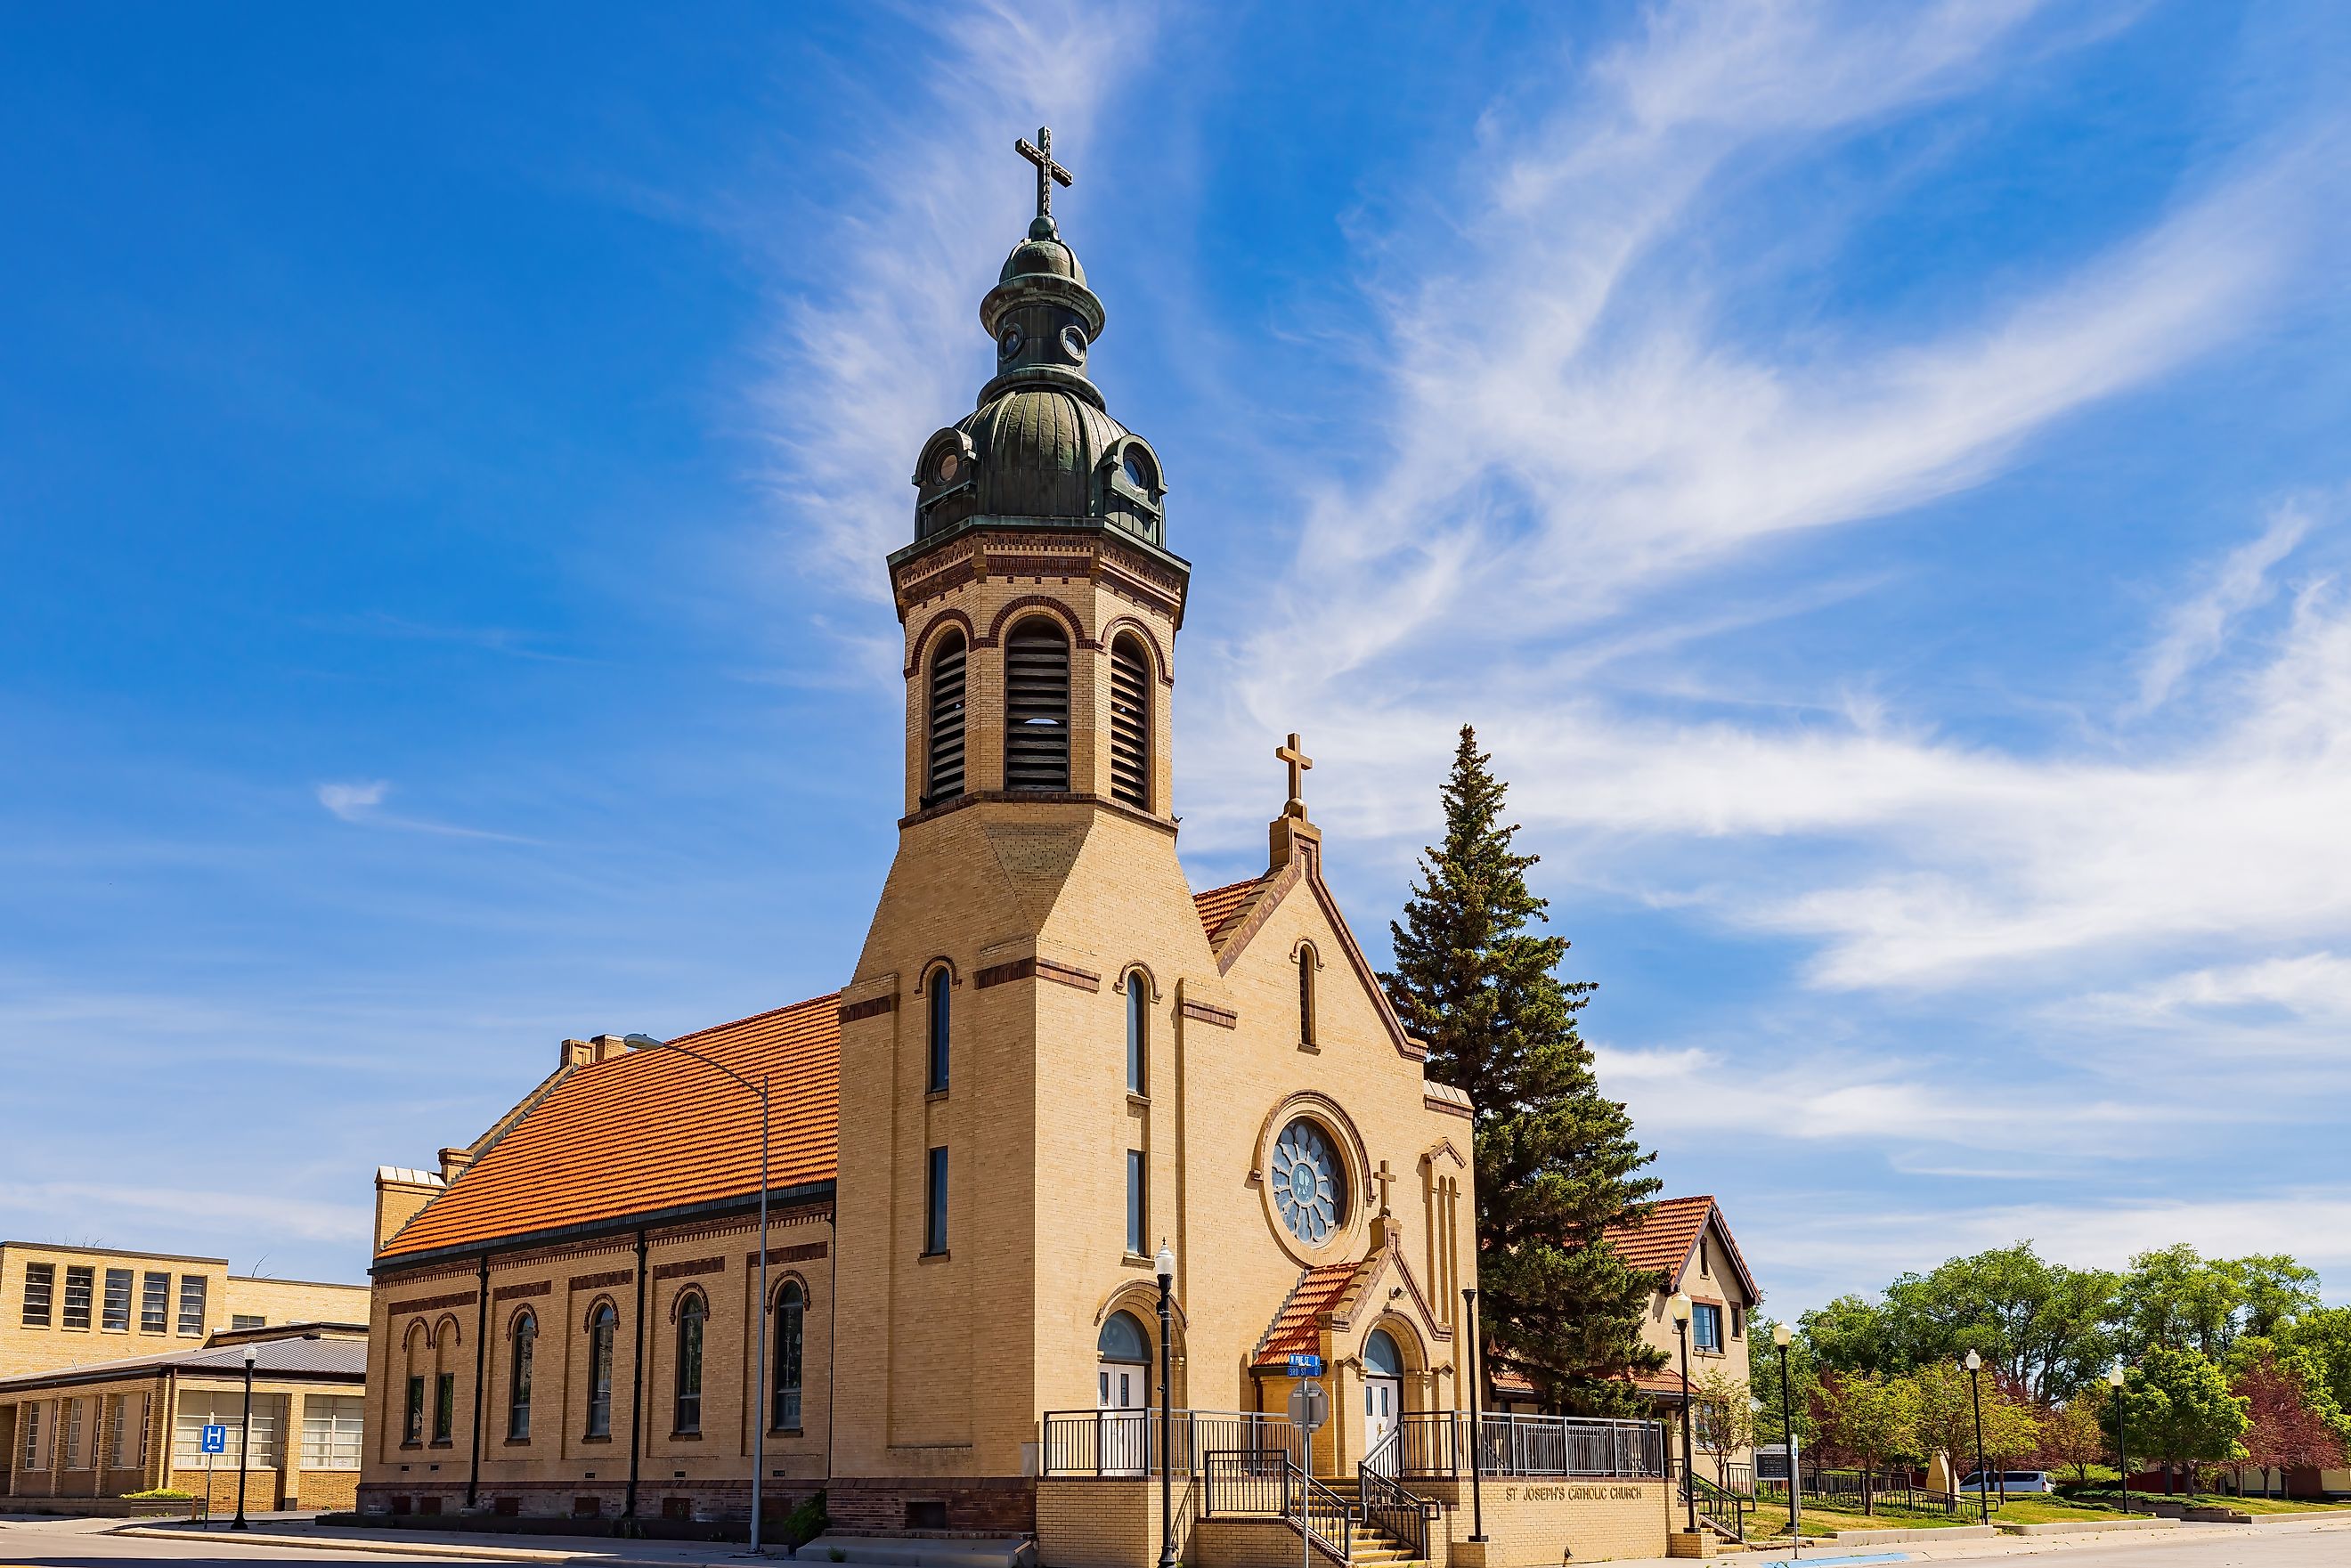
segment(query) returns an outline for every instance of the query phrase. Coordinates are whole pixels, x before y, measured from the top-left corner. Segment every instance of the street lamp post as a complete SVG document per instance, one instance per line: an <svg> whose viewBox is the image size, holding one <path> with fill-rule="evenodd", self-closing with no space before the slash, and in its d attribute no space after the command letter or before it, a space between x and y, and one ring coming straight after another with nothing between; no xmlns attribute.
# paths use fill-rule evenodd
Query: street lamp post
<svg viewBox="0 0 2351 1568"><path fill-rule="evenodd" d="M1469 1438L1473 1489L1473 1533L1468 1540L1480 1544L1488 1541L1482 1526L1482 1437L1481 1427L1482 1344L1476 1305L1477 1289L1466 1286L1462 1291L1468 1331L1468 1377L1471 1417Z"/></svg>
<svg viewBox="0 0 2351 1568"><path fill-rule="evenodd" d="M1964 1364L1970 1380L1976 1441L1976 1486L1980 1506L1980 1522L1988 1522L1989 1499L1983 1444L1980 1383L1981 1358L1978 1350L1970 1348L1965 1356Z"/></svg>
<svg viewBox="0 0 2351 1568"><path fill-rule="evenodd" d="M1158 1568L1176 1568L1178 1559L1174 1531L1172 1492L1172 1291L1176 1259L1165 1239L1155 1259L1158 1292L1160 1383L1160 1438L1162 1485L1163 1540Z"/></svg>
<svg viewBox="0 0 2351 1568"><path fill-rule="evenodd" d="M2122 1396L2126 1375L2122 1357L2116 1356L2106 1375L2106 1380L2113 1392L2117 1427L2117 1468L2121 1491L2121 1510L2126 1514L2130 1511L2128 1498L2128 1474L2126 1459L2126 1406Z"/></svg>
<svg viewBox="0 0 2351 1568"><path fill-rule="evenodd" d="M257 1358L257 1347L249 1342L243 1350L244 1396L242 1428L240 1436L240 1463L237 1490L237 1507L232 1528L238 1530L249 1530L246 1512L246 1473L249 1468L249 1451L255 1365Z"/></svg>
<svg viewBox="0 0 2351 1568"><path fill-rule="evenodd" d="M770 1156L770 1083L765 1073L757 1084L739 1072L688 1047L633 1032L624 1038L632 1050L666 1050L682 1053L715 1070L759 1100L761 1122L758 1218L758 1306L755 1312L756 1366L752 1404L757 1415L753 1424L754 1451L748 1546L748 1555L763 1555L762 1532L763 1521L764 1437L773 1416L768 1406L773 1393L768 1385L768 1285Z"/></svg>
<svg viewBox="0 0 2351 1568"><path fill-rule="evenodd" d="M1774 1326L1773 1338L1779 1355L1782 1401L1783 1444L1788 1468L1789 1502L1789 1523L1792 1552L1800 1555L1802 1542L1800 1523L1798 1450L1797 1432L1793 1419L1789 1367L1789 1354L1792 1334L1789 1325L1782 1322Z"/></svg>
<svg viewBox="0 0 2351 1568"><path fill-rule="evenodd" d="M1679 1345L1683 1400L1681 1412L1683 1482L1688 1533L1696 1534L1694 1451L1692 1430L1688 1332L1692 1308L1690 1298L1686 1292L1678 1291L1670 1299L1669 1310L1675 1323Z"/></svg>

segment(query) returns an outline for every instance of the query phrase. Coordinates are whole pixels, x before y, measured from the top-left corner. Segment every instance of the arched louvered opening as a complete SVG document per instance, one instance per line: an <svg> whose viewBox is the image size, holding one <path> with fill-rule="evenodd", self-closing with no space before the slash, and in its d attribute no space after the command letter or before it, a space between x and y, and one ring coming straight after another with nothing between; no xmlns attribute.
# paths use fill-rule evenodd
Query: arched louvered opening
<svg viewBox="0 0 2351 1568"><path fill-rule="evenodd" d="M943 637L932 658L928 685L927 754L925 804L952 799L965 792L967 643L960 631L951 631Z"/></svg>
<svg viewBox="0 0 2351 1568"><path fill-rule="evenodd" d="M1061 791L1070 788L1070 643L1058 622L1039 616L1015 626L1006 643L1005 779L1008 789Z"/></svg>
<svg viewBox="0 0 2351 1568"><path fill-rule="evenodd" d="M1123 633L1113 641L1111 662L1111 788L1113 800L1144 810L1151 808L1151 663L1137 637Z"/></svg>

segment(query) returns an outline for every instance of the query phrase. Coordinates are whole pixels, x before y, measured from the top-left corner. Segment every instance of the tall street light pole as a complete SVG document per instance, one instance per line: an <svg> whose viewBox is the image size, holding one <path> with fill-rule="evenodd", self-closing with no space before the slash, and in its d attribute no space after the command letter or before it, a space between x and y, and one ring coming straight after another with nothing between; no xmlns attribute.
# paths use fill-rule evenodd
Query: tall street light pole
<svg viewBox="0 0 2351 1568"><path fill-rule="evenodd" d="M249 1342L243 1350L244 1397L242 1428L240 1436L240 1463L237 1491L237 1507L232 1528L242 1531L250 1529L246 1517L246 1478L249 1468L250 1437L255 1368L257 1356L257 1347Z"/></svg>
<svg viewBox="0 0 2351 1568"><path fill-rule="evenodd" d="M1178 1558L1175 1537L1172 1496L1172 1288L1177 1260L1165 1239L1155 1260L1158 1293L1160 1384L1160 1442L1162 1482L1163 1540L1158 1568L1176 1568Z"/></svg>
<svg viewBox="0 0 2351 1568"><path fill-rule="evenodd" d="M1481 1430L1482 1343L1476 1304L1477 1289L1466 1286L1462 1291L1467 1322L1471 1422L1469 1442L1472 1468L1473 1497L1473 1532L1468 1541L1483 1544L1487 1539L1482 1524L1482 1434Z"/></svg>
<svg viewBox="0 0 2351 1568"><path fill-rule="evenodd" d="M1966 1354L1964 1364L1970 1380L1976 1441L1976 1486L1980 1506L1980 1522L1988 1522L1989 1504L1988 1479L1986 1473L1982 1429L1980 1378L1981 1357L1978 1351L1972 1348Z"/></svg>
<svg viewBox="0 0 2351 1568"><path fill-rule="evenodd" d="M2126 1515L2130 1511L2128 1497L2128 1472L2126 1459L2126 1406L2123 1396L2126 1375L2122 1357L2116 1356L2106 1375L2106 1380L2113 1393L2117 1427L2117 1469L2121 1490L2121 1509Z"/></svg>
<svg viewBox="0 0 2351 1568"><path fill-rule="evenodd" d="M1783 1443L1788 1469L1789 1499L1789 1524L1792 1552L1800 1555L1802 1542L1798 1495L1799 1480L1797 1432L1792 1415L1789 1359L1792 1334L1789 1325L1783 1322L1774 1325L1773 1337L1779 1354L1782 1401Z"/></svg>
<svg viewBox="0 0 2351 1568"><path fill-rule="evenodd" d="M1677 1291L1669 1301L1669 1311L1675 1323L1679 1344L1682 1395L1681 1420L1683 1482L1687 1509L1687 1530L1693 1536L1698 1531L1695 1517L1695 1485L1688 1333L1692 1305L1687 1292Z"/></svg>
<svg viewBox="0 0 2351 1568"><path fill-rule="evenodd" d="M773 1414L768 1406L773 1394L768 1385L768 1291L770 1153L770 1081L765 1073L757 1084L741 1073L690 1048L633 1032L624 1041L638 1051L667 1050L686 1055L726 1077L759 1101L761 1127L758 1207L758 1305L753 1314L757 1357L752 1405L757 1416L753 1423L754 1452L748 1547L748 1555L762 1556L764 1439Z"/></svg>

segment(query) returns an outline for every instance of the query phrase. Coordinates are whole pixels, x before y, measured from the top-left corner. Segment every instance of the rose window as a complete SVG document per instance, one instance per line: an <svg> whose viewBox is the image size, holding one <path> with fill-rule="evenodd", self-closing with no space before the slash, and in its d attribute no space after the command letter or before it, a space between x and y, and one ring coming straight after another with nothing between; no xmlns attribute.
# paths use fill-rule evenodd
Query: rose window
<svg viewBox="0 0 2351 1568"><path fill-rule="evenodd" d="M1336 1232L1345 1214L1345 1174L1325 1133L1314 1123L1302 1119L1291 1123L1281 1134L1275 1145L1270 1163L1271 1189L1280 1216L1292 1235L1311 1246L1322 1246Z"/></svg>

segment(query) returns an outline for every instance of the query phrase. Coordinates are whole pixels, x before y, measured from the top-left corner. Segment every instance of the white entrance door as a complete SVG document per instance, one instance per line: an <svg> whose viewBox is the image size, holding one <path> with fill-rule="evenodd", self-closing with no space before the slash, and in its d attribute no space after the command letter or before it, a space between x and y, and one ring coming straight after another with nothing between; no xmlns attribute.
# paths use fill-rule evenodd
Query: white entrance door
<svg viewBox="0 0 2351 1568"><path fill-rule="evenodd" d="M1101 1473L1135 1475L1145 1473L1149 1459L1148 1369L1144 1364L1105 1361L1098 1364L1098 1455Z"/></svg>
<svg viewBox="0 0 2351 1568"><path fill-rule="evenodd" d="M1364 1453L1369 1455L1395 1430L1401 1402L1401 1379L1394 1376L1367 1375L1364 1381Z"/></svg>

